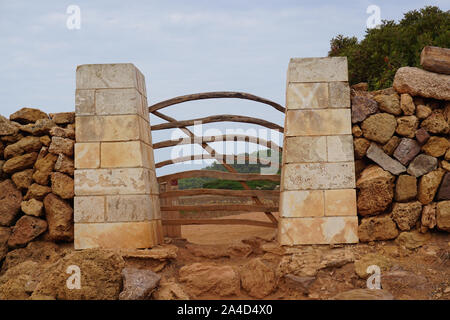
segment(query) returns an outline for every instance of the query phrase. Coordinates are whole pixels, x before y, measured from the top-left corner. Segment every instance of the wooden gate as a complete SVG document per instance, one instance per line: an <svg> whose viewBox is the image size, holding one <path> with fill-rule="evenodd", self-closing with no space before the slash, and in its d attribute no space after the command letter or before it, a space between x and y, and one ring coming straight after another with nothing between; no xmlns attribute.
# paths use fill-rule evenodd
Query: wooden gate
<svg viewBox="0 0 450 320"><path fill-rule="evenodd" d="M188 127L199 121L204 124L218 122L236 122L256 124L276 131L283 132L283 127L271 122L261 119L246 116L232 115L218 115L201 118L179 121L160 112L162 108L189 101L218 98L234 98L251 100L268 105L285 114L284 107L272 101L246 93L238 92L209 92L180 96L157 103L149 107L149 112L168 122L150 127L152 131L177 128L183 131L191 139L168 140L152 144L154 150L167 147L171 147L182 144L199 144L208 154L192 155L163 161L155 164L156 169L176 163L198 159L216 159L228 172L207 170L192 170L161 176L157 178L158 183L168 185L179 179L198 177L207 177L225 180L239 181L244 190L209 189L203 188L197 189L175 190L167 187L160 190L161 212L193 211L198 212L224 211L237 212L263 212L270 221L259 221L247 219L183 219L179 218L173 219L173 215L168 219L164 217L162 223L166 226L172 226L210 224L235 224L259 226L277 228L278 222L272 212L278 212L278 206L265 204L262 200L266 197L279 196L279 190L252 190L246 182L260 180L280 182L280 175L276 174L271 175L248 173L239 173L225 160L230 159L237 160L238 156L221 154L217 153L208 143L226 141L244 141L259 144L273 150L281 151L281 147L272 142L256 137L244 135L228 135L197 137ZM230 197L251 197L253 204L218 204L180 205L178 201L168 201L168 199L176 199L183 196L212 195ZM257 159L245 155L245 161L257 161L261 163L261 159Z"/></svg>

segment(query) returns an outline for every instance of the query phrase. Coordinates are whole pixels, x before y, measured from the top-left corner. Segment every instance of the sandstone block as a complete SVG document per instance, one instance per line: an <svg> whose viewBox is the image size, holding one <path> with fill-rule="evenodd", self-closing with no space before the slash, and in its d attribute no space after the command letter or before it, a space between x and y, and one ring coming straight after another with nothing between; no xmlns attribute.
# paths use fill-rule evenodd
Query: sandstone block
<svg viewBox="0 0 450 320"><path fill-rule="evenodd" d="M74 162L76 169L100 168L100 143L78 143L78 141L75 145L75 158Z"/></svg>
<svg viewBox="0 0 450 320"><path fill-rule="evenodd" d="M87 89L83 90L77 89L75 95L75 110L76 115L80 116L85 115L94 115L95 113L95 90L91 89Z"/></svg>
<svg viewBox="0 0 450 320"><path fill-rule="evenodd" d="M344 81L346 82L331 82L327 85L329 85L329 107L332 108L350 108L350 88L348 82Z"/></svg>
<svg viewBox="0 0 450 320"><path fill-rule="evenodd" d="M74 152L74 141L70 139L59 137L54 136L53 138L52 136L52 141L49 148L49 152L57 155L61 153L62 153L70 157L73 156Z"/></svg>
<svg viewBox="0 0 450 320"><path fill-rule="evenodd" d="M285 163L300 162L327 162L327 144L326 137L286 137L285 142Z"/></svg>
<svg viewBox="0 0 450 320"><path fill-rule="evenodd" d="M45 197L44 202L45 209L46 219L48 223L49 234L49 238L54 241L65 241L69 242L73 241L74 237L73 220L73 210L71 206L65 201L56 195L51 193Z"/></svg>
<svg viewBox="0 0 450 320"><path fill-rule="evenodd" d="M78 196L74 198L74 223L93 222L105 222L105 196Z"/></svg>
<svg viewBox="0 0 450 320"><path fill-rule="evenodd" d="M95 97L95 107L97 115L117 115L134 114L138 114L143 116L142 110L142 106L141 95L137 90L133 88L127 89L104 89L96 90Z"/></svg>
<svg viewBox="0 0 450 320"><path fill-rule="evenodd" d="M127 142L121 142L101 143L101 167L104 168L137 167L149 167L149 163L144 163L144 149L143 144L139 141L131 141Z"/></svg>
<svg viewBox="0 0 450 320"><path fill-rule="evenodd" d="M137 70L133 64L127 63L122 63L120 64L101 64L81 65L77 66L76 77L76 89L96 89L119 88L137 88Z"/></svg>
<svg viewBox="0 0 450 320"><path fill-rule="evenodd" d="M76 117L76 132L77 142L121 141L126 141L143 140L140 135L139 116L137 115L114 115L110 116L100 116Z"/></svg>
<svg viewBox="0 0 450 320"><path fill-rule="evenodd" d="M398 235L398 231L397 227L395 223L389 215L381 215L383 216L368 217L362 219L358 229L358 233L360 241L365 242L385 240L395 239Z"/></svg>
<svg viewBox="0 0 450 320"><path fill-rule="evenodd" d="M106 196L106 213L105 217L107 222L120 222L143 221L152 220L156 218L151 201L150 195L121 195L119 196Z"/></svg>
<svg viewBox="0 0 450 320"><path fill-rule="evenodd" d="M434 198L440 184L442 180L445 170L438 168L438 169L430 172L422 176L419 182L418 191L418 199L423 205L428 204L432 202Z"/></svg>
<svg viewBox="0 0 450 320"><path fill-rule="evenodd" d="M347 57L334 57L328 58L291 58L288 69L288 82L325 82L344 81L348 81L348 74Z"/></svg>
<svg viewBox="0 0 450 320"><path fill-rule="evenodd" d="M286 105L288 110L295 109L309 109L328 108L329 104L329 98L328 83L289 83L287 89L287 101Z"/></svg>
<svg viewBox="0 0 450 320"><path fill-rule="evenodd" d="M356 216L357 209L356 200L356 189L343 189L339 190L324 190L325 206L325 216Z"/></svg>
<svg viewBox="0 0 450 320"><path fill-rule="evenodd" d="M320 190L313 190L309 191L285 191L281 192L280 199L280 215L283 217L319 217L324 216L324 191Z"/></svg>
<svg viewBox="0 0 450 320"><path fill-rule="evenodd" d="M59 196L63 199L72 199L74 196L74 180L69 176L59 172L53 172L51 175L51 184L52 192L55 194Z"/></svg>
<svg viewBox="0 0 450 320"><path fill-rule="evenodd" d="M63 154L59 154L56 162L54 166L54 170L59 172L68 174L72 176L73 176L74 172L74 162L75 161Z"/></svg>
<svg viewBox="0 0 450 320"><path fill-rule="evenodd" d="M341 135L337 136L326 136L327 142L327 146L328 162L333 162L352 161L354 160L353 143L353 139L352 135Z"/></svg>
<svg viewBox="0 0 450 320"><path fill-rule="evenodd" d="M351 127L350 110L346 109L320 109L316 110L288 110L287 113L286 136L315 136L332 135L351 134Z"/></svg>
<svg viewBox="0 0 450 320"><path fill-rule="evenodd" d="M355 187L355 175L353 162L343 162L339 163L322 163L300 164L289 164L285 165L284 178L284 184L283 186L285 190L338 189L346 189Z"/></svg>
<svg viewBox="0 0 450 320"><path fill-rule="evenodd" d="M394 203L392 211L392 218L396 223L399 229L403 231L408 230L414 227L416 223L419 219L422 211L422 204L416 200L415 202L403 203Z"/></svg>

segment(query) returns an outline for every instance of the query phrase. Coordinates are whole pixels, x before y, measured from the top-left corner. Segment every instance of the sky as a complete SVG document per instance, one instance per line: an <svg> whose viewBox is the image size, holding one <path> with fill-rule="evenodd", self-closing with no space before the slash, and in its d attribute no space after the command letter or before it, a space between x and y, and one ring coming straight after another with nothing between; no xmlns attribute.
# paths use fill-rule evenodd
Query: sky
<svg viewBox="0 0 450 320"><path fill-rule="evenodd" d="M291 57L322 57L327 55L330 39L339 34L362 38L365 32L368 6L377 5L380 9L381 19L398 20L409 10L422 8L426 5L437 5L443 10L450 10L450 0L432 1L331 1L255 0L239 1L235 0L97 1L43 1L0 0L0 115L7 116L23 107L34 107L49 113L56 112L74 111L76 65L102 63L133 63L145 75L149 105L180 95L210 91L241 91L251 93L284 104L287 66ZM283 125L285 115L263 104L233 99L190 102L164 109L165 113L180 120L220 114L232 114L253 116ZM71 15L66 8L75 4L80 10L80 29L69 29L66 22ZM247 130L256 126L231 123L204 125L204 129L215 129L225 133L225 128ZM177 130L153 131L153 142L170 139L177 134ZM189 164L170 166L157 171L158 175L194 167ZM170 149L155 150L156 163L173 156ZM158 117L151 116L151 124L163 123ZM281 143L282 137L276 134L275 142ZM195 148L191 152L198 153L202 151Z"/></svg>

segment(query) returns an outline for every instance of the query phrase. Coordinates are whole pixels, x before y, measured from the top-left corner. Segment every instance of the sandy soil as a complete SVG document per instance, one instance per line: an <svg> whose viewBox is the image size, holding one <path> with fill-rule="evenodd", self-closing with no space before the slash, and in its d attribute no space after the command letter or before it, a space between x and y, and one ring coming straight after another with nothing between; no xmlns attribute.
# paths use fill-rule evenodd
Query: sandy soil
<svg viewBox="0 0 450 320"><path fill-rule="evenodd" d="M271 228L243 225L202 225L200 226L188 225L186 226L182 226L182 237L187 239L190 243L203 244L227 244L238 243L245 239L253 237L259 237L270 241L276 235L276 229ZM246 219L270 222L270 221L263 212L256 213L248 213L220 218L216 219ZM274 216L278 218L278 213L274 213Z"/></svg>

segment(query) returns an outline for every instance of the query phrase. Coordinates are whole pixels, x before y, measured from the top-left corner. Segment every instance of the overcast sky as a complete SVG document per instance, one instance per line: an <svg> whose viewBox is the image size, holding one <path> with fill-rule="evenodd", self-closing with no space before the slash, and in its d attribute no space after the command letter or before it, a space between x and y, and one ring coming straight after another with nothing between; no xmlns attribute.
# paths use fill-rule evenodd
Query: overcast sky
<svg viewBox="0 0 450 320"><path fill-rule="evenodd" d="M330 39L338 34L362 38L365 32L368 6L373 4L380 7L382 19L399 20L406 11L434 4L445 10L450 9L450 0L436 1L291 1L287 0L267 1L207 0L173 1L75 1L0 1L0 114L7 116L22 107L36 107L46 112L74 111L75 68L79 64L132 62L145 74L150 104L183 94L208 91L244 91L270 99L284 105L286 72L290 57L319 57L327 55ZM235 114L255 116L283 125L283 115L265 105L232 99L224 101L213 100L189 103L166 109L168 114L180 120L216 114ZM69 30L66 25L68 16L66 12L68 5L77 5L81 11L81 29ZM172 133L166 131L152 134L154 142L169 139ZM222 130L226 127L247 129L249 126L229 125L208 125ZM167 151L156 153L156 161L167 159ZM152 124L162 123L159 119L151 117Z"/></svg>

